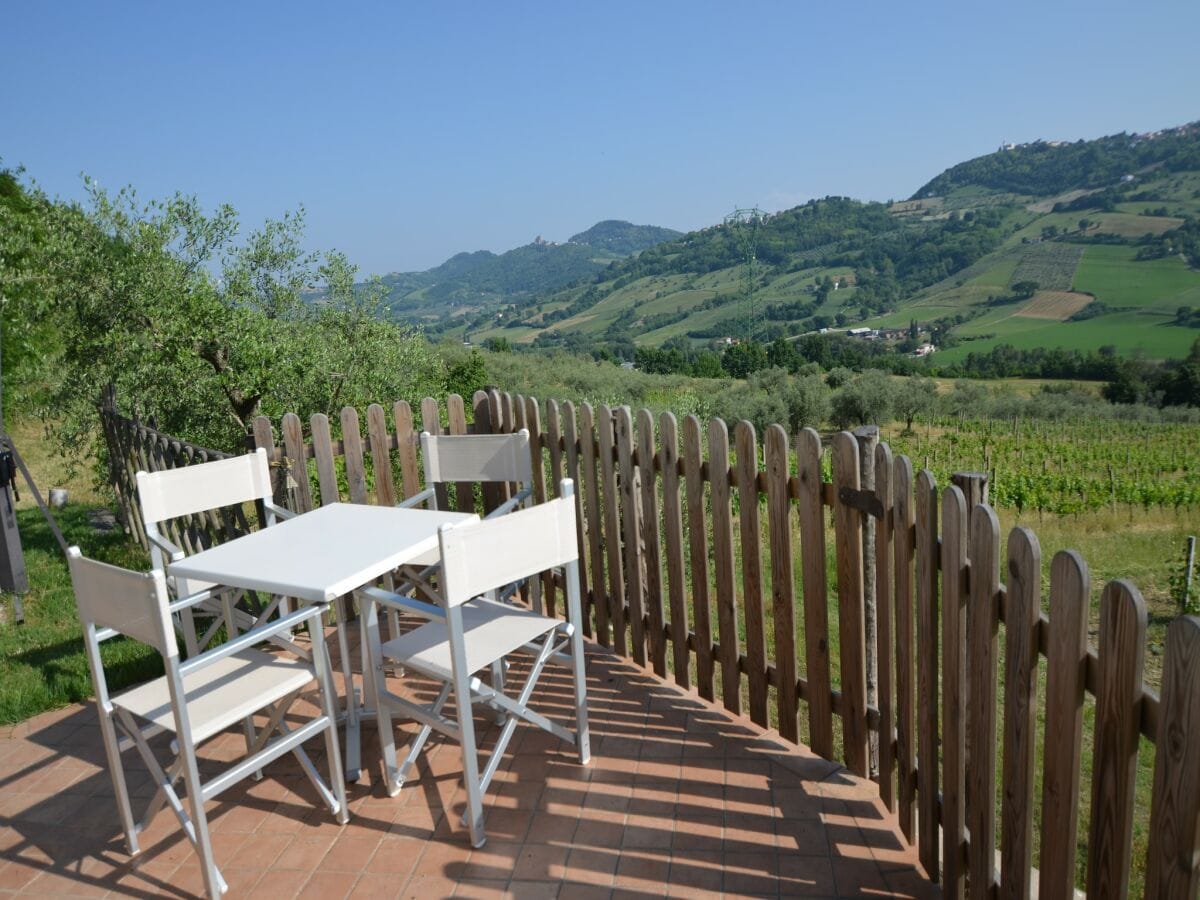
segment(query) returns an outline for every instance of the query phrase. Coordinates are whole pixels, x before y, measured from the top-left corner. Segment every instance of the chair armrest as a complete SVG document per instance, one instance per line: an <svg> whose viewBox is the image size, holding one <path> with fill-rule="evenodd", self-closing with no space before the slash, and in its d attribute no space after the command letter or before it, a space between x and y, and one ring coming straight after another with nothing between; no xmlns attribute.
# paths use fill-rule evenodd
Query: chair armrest
<svg viewBox="0 0 1200 900"><path fill-rule="evenodd" d="M425 502L435 496L435 488L427 488L395 504L397 508L409 508Z"/></svg>
<svg viewBox="0 0 1200 900"><path fill-rule="evenodd" d="M263 500L264 507L281 520L288 520L296 517L299 513L282 506L280 506L269 500Z"/></svg>
<svg viewBox="0 0 1200 900"><path fill-rule="evenodd" d="M532 488L525 488L487 514L483 519L490 519L508 513L526 500L532 493Z"/></svg>
<svg viewBox="0 0 1200 900"><path fill-rule="evenodd" d="M207 601L229 589L217 587L218 588L208 588L176 600L170 603L168 608L171 613L175 613Z"/></svg>
<svg viewBox="0 0 1200 900"><path fill-rule="evenodd" d="M156 546L168 557L168 562L176 562L184 558L186 555L184 551L157 531L146 529L146 535L149 541Z"/></svg>
<svg viewBox="0 0 1200 900"><path fill-rule="evenodd" d="M328 610L328 604L316 603L303 606L288 614L233 638L217 647L204 652L180 664L180 673L183 677L212 663L263 642L270 638L283 633L290 633L298 625L311 619L318 619Z"/></svg>
<svg viewBox="0 0 1200 900"><path fill-rule="evenodd" d="M428 619L441 619L446 615L441 607L410 597L385 590L380 588L369 587L356 590L356 594L364 595L377 605L400 611L413 613Z"/></svg>

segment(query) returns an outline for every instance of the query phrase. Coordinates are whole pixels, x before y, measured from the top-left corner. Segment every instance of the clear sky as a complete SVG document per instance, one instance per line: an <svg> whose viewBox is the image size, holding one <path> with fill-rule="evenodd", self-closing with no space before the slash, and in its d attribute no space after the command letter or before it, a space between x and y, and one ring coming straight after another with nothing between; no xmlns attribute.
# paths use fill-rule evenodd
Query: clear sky
<svg viewBox="0 0 1200 900"><path fill-rule="evenodd" d="M507 250L541 236L559 242L607 217L686 230L718 223L737 206L776 210L829 194L880 200L906 197L949 165L992 151L1003 141L1091 138L1122 131L1146 131L1200 119L1199 0L950 2L603 2L268 3L8 2L0 15L5 38L0 60L0 162L19 166L52 196L81 198L81 171L112 190L130 183L145 200L188 192L210 208L227 201L240 211L245 229L304 205L311 248L344 250L365 274L429 268L461 250Z"/></svg>

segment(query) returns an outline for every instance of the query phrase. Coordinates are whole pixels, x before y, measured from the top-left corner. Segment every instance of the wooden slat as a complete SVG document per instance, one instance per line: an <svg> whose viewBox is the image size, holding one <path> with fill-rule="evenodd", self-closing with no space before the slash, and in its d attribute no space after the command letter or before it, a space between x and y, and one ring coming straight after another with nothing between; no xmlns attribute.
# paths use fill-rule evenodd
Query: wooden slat
<svg viewBox="0 0 1200 900"><path fill-rule="evenodd" d="M335 459L331 437L331 431L328 418L325 414L317 413L310 418L310 429L312 437L313 454L315 459L322 505L339 502L341 498L336 473Z"/></svg>
<svg viewBox="0 0 1200 900"><path fill-rule="evenodd" d="M609 614L609 602L605 579L605 571L603 521L604 512L601 497L601 480L597 472L596 451L597 439L593 409L590 404L582 403L580 410L580 420L582 463L587 498L586 507L586 518L589 550L587 571L591 589L591 595L595 618L595 638L602 646L610 646Z"/></svg>
<svg viewBox="0 0 1200 900"><path fill-rule="evenodd" d="M1041 550L1036 536L1028 528L1013 528L1008 540L1008 574L1005 613L1005 664L1003 769L1002 778L1003 792L1001 834L1001 893L1003 897L1026 900L1030 897L1033 856L1032 828L1034 819L1035 749L1038 705L1038 632L1041 615Z"/></svg>
<svg viewBox="0 0 1200 900"><path fill-rule="evenodd" d="M1192 900L1200 895L1200 751L1200 645L1200 617L1179 617L1169 626L1164 663L1159 727L1155 760L1146 884L1146 897Z"/></svg>
<svg viewBox="0 0 1200 900"><path fill-rule="evenodd" d="M709 478L711 493L713 546L722 690L722 700L725 707L735 714L741 713L737 608L735 581L733 531L730 491L729 443L727 427L721 419L713 419L709 425Z"/></svg>
<svg viewBox="0 0 1200 900"><path fill-rule="evenodd" d="M793 537L789 496L789 445L786 431L780 425L770 425L765 434L765 467L767 480L768 532L772 586L772 614L774 638L773 654L777 675L777 727L782 737L793 742L799 742L794 580Z"/></svg>
<svg viewBox="0 0 1200 900"><path fill-rule="evenodd" d="M613 411L607 405L600 405L597 415L601 471L604 488L605 540L609 581L610 620L613 628L613 647L618 656L628 656L627 647L625 591L625 576L622 564L622 535L618 501L619 495L614 461L615 455L615 419Z"/></svg>
<svg viewBox="0 0 1200 900"><path fill-rule="evenodd" d="M402 484L405 498L420 492L422 479L417 456L417 443L411 407L407 401L397 401L393 407L393 418L396 435L397 451L401 472Z"/></svg>
<svg viewBox="0 0 1200 900"><path fill-rule="evenodd" d="M364 504L368 503L362 442L357 411L352 407L344 407L341 413L342 444L349 498L352 503Z"/></svg>
<svg viewBox="0 0 1200 900"><path fill-rule="evenodd" d="M966 882L965 832L966 712L966 575L968 539L968 520L965 496L958 486L950 486L942 494L943 515L941 553L942 580L943 712L943 734L942 738L943 772L942 833L943 895L952 898L963 898Z"/></svg>
<svg viewBox="0 0 1200 900"><path fill-rule="evenodd" d="M966 823L970 839L968 854L968 874L972 897L988 898L995 882L995 831L998 628L999 561L999 523L994 511L989 506L977 505L970 514L970 588L967 609L968 663L967 681L968 693Z"/></svg>
<svg viewBox="0 0 1200 900"><path fill-rule="evenodd" d="M937 486L932 474L924 470L918 475L916 493L916 566L917 628L916 651L917 675L917 757L918 849L921 863L932 880L939 879L939 838L937 816L938 780L938 632L937 601L938 565Z"/></svg>
<svg viewBox="0 0 1200 900"><path fill-rule="evenodd" d="M695 625L695 637L697 676L697 688L701 697L709 701L714 701L713 677L714 667L709 587L710 581L708 547L708 517L706 511L703 470L702 434L700 420L692 414L684 418L684 442L683 455L688 524L689 559L692 581L692 607Z"/></svg>
<svg viewBox="0 0 1200 900"><path fill-rule="evenodd" d="M1097 691L1093 765L1091 815L1088 849L1087 893L1089 898L1122 898L1127 895L1131 856L1131 836L1139 734L1139 708L1141 700L1147 614L1143 598L1132 584L1120 580L1108 583L1102 594L1098 653L1100 680Z"/></svg>
<svg viewBox="0 0 1200 900"><path fill-rule="evenodd" d="M463 400L458 394L451 394L447 400L448 433L452 435L468 435L468 429L465 412L465 405ZM455 510L475 512L474 484L467 482L460 482L455 484Z"/></svg>
<svg viewBox="0 0 1200 900"><path fill-rule="evenodd" d="M295 512L309 512L314 508L301 420L293 412L283 415L281 423L281 432L287 457L291 460L292 474L294 481Z"/></svg>
<svg viewBox="0 0 1200 900"><path fill-rule="evenodd" d="M678 427L675 416L668 411L661 415L659 423L660 439L659 461L662 474L663 494L663 519L666 571L674 680L685 689L691 686L688 643L689 625L687 610L687 602L682 510L679 475Z"/></svg>
<svg viewBox="0 0 1200 900"><path fill-rule="evenodd" d="M445 432L441 424L440 409L436 399L426 397L420 402L421 424L421 431L430 433L432 435L440 435ZM438 509L449 509L449 491L447 485L439 482L435 487L436 504Z"/></svg>
<svg viewBox="0 0 1200 900"><path fill-rule="evenodd" d="M547 401L546 432L538 437L537 463L534 474L535 482L539 480L543 481L541 489L544 498L551 492L557 495L563 474L563 408L557 400ZM546 573L543 583L543 591L547 604L548 615L554 615L554 582L551 573ZM544 483L545 475L545 466L542 449L548 450L550 467L550 491ZM576 490L576 499L580 492ZM531 450L533 444L531 433Z"/></svg>
<svg viewBox="0 0 1200 900"><path fill-rule="evenodd" d="M893 504L891 479L893 460L890 448L885 442L876 446L874 455L875 493L881 504L882 516L876 524L875 543L875 587L877 642L876 648L878 683L879 735L879 781L881 796L888 811L895 811L894 777L893 710L894 687L893 672L893 610L891 553Z"/></svg>
<svg viewBox="0 0 1200 900"><path fill-rule="evenodd" d="M1045 731L1039 867L1039 897L1048 900L1070 900L1074 897L1077 823L1080 790L1079 779L1083 726L1085 669L1088 655L1087 634L1090 587L1088 568L1080 555L1072 550L1056 553L1051 565L1045 712L1045 721L1056 723Z"/></svg>
<svg viewBox="0 0 1200 900"><path fill-rule="evenodd" d="M618 458L625 576L632 659L639 665L646 665L646 642L644 608L645 592L645 556L641 538L643 534L639 469L633 464L634 438L632 418L629 407L623 406L615 410L616 439Z"/></svg>
<svg viewBox="0 0 1200 900"><path fill-rule="evenodd" d="M865 778L868 774L868 730L866 718L866 682L863 579L862 532L861 512L840 501L834 507L841 670L843 737L846 766L855 774ZM842 431L834 437L832 451L834 487L859 491L860 479L857 443L851 433Z"/></svg>
<svg viewBox="0 0 1200 900"><path fill-rule="evenodd" d="M666 677L666 649L661 560L662 555L656 477L654 462L656 457L654 419L649 409L641 409L637 418L638 465L641 493L641 527L645 581L645 603L649 632L649 659L657 676Z"/></svg>
<svg viewBox="0 0 1200 900"><path fill-rule="evenodd" d="M768 693L765 624L758 486L758 451L755 429L751 423L743 420L735 426L736 464L736 479L738 492L739 524L744 613L746 662L749 692L749 713L751 720L763 727L768 725Z"/></svg>
<svg viewBox="0 0 1200 900"><path fill-rule="evenodd" d="M392 475L390 451L391 437L388 431L385 412L379 404L371 404L367 409L368 435L375 485L376 504L383 506L393 506L397 501L396 493Z"/></svg>
<svg viewBox="0 0 1200 900"><path fill-rule="evenodd" d="M564 401L562 408L564 455L564 475L572 480L575 486L573 495L577 522L577 549L580 563L578 567L579 589L585 604L583 629L585 636L592 637L591 619L586 610L586 604L589 596L587 582L587 558L588 548L583 506L584 489L581 480L580 454L575 407L571 401ZM527 404L531 416L530 423L536 422L540 425L540 418L531 418L537 413L538 405L531 397ZM535 469L534 479L540 479L543 467L539 464ZM553 486L556 497L559 492L558 483Z"/></svg>
<svg viewBox="0 0 1200 900"><path fill-rule="evenodd" d="M828 601L824 515L822 504L821 438L813 428L805 428L798 434L796 451L799 491L798 500L804 603L805 641L805 668L808 691L809 744L814 752L827 759L833 758L833 740L829 646Z"/></svg>

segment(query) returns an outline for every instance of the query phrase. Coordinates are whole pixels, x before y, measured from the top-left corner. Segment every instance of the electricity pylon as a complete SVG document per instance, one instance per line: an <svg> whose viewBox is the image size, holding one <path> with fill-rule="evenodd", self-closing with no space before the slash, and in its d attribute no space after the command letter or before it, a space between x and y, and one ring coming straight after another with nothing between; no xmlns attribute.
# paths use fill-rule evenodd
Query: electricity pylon
<svg viewBox="0 0 1200 900"><path fill-rule="evenodd" d="M745 260L746 266L746 287L741 309L745 332L744 338L748 341L752 339L757 328L757 311L754 295L754 274L758 233L763 220L763 212L756 207L736 209L724 218L724 225L729 231Z"/></svg>

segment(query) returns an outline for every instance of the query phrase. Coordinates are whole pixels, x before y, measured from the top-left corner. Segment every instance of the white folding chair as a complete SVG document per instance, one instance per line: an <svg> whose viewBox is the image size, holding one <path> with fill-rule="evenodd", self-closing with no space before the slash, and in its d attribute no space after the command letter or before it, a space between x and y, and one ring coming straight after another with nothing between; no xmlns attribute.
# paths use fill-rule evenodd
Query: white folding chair
<svg viewBox="0 0 1200 900"><path fill-rule="evenodd" d="M152 567L165 570L169 589L178 598L192 596L215 585L172 578L170 566L188 554L164 533L170 521L252 502L262 504L264 528L296 514L273 503L271 480L266 451L259 447L255 452L241 456L150 473L140 470L136 476L139 502L145 531L150 544ZM192 608L183 609L176 617L189 657L208 645L222 621L219 595L215 594ZM238 608L234 610L235 624L242 630L251 628L277 608L286 613L286 598L275 598L258 617ZM203 534L191 527L196 543L201 544L211 538L211 533L222 529L214 525L218 517L216 513ZM202 612L212 618L207 630L197 636L194 612ZM184 522L184 532L196 523Z"/></svg>
<svg viewBox="0 0 1200 900"><path fill-rule="evenodd" d="M139 853L138 836L164 806L169 804L200 857L208 896L216 898L227 889L214 860L204 805L247 775L258 777L263 766L291 751L325 804L342 824L349 819L336 728L335 697L321 623L322 605L305 606L181 663L169 612L195 601L189 597L170 605L162 570L138 573L82 557L78 547L69 548L70 570L99 712L102 735L120 818L131 856ZM100 643L120 633L150 645L162 655L165 675L110 697L100 653ZM247 735L247 756L208 781L201 781L195 746L256 714L267 716L262 727ZM130 745L135 747L158 788L139 823L134 820L120 753ZM256 649L256 644L307 624L312 640L312 663ZM316 683L321 712L299 726L284 720L293 701ZM303 742L323 734L329 770L329 785L323 779L302 746ZM161 732L171 733L174 757L165 771L147 741ZM186 790L187 810L174 787L181 777Z"/></svg>
<svg viewBox="0 0 1200 900"><path fill-rule="evenodd" d="M530 722L576 747L581 765L590 760L573 484L564 479L558 499L495 519L442 528L439 537L442 571L440 604L445 614L381 645L375 606L391 602L375 593L365 595L364 617L370 664L367 688L373 693L389 795L398 792L434 728L460 743L467 800L466 820L474 847L484 844L482 799L519 721ZM479 597L495 588L559 566L564 566L568 621L556 620L513 605ZM546 663L565 664L573 674L575 725L574 732L530 708L529 700ZM386 690L384 663L396 664L442 684L432 704L414 703ZM474 705L502 714L503 725L491 754L480 771L472 715ZM518 652L529 657L527 678L519 688L484 683L475 674ZM423 724L402 765L398 766L391 719L393 711ZM448 719L443 710L452 692L455 698L456 716Z"/></svg>
<svg viewBox="0 0 1200 900"><path fill-rule="evenodd" d="M504 486L513 493L482 517L490 520L531 504L533 493L533 475L529 433L526 428L510 434L460 435L435 435L425 431L420 434L426 488L396 504L404 508L421 506L438 510L440 499L452 484ZM396 580L395 598L400 605L389 607L389 624L392 636L397 633L398 621L397 610L401 608L428 617L438 615L430 603L436 604L438 591L431 581L441 569L438 553L434 550L408 562ZM501 587L492 599L511 596L516 589L516 584ZM423 596L427 602L404 603L403 595ZM536 588L533 597L535 611L540 611L541 594Z"/></svg>

